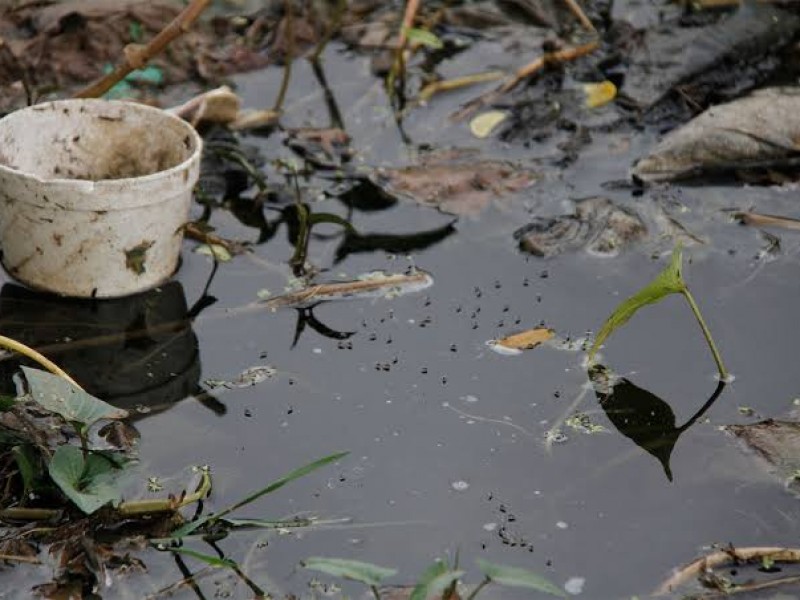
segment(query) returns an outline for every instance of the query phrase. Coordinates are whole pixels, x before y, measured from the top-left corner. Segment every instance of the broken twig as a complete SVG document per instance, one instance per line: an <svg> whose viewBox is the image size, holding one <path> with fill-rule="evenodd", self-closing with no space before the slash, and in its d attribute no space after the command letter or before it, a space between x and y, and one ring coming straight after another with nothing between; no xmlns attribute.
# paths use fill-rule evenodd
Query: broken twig
<svg viewBox="0 0 800 600"><path fill-rule="evenodd" d="M791 230L800 231L800 220L788 217L750 212L736 212L733 217L739 222L744 225L762 227L778 227Z"/></svg>
<svg viewBox="0 0 800 600"><path fill-rule="evenodd" d="M598 32L591 21L582 9L576 0L564 0L569 9L587 31L595 34Z"/></svg>
<svg viewBox="0 0 800 600"><path fill-rule="evenodd" d="M794 548L770 547L745 547L717 551L696 559L680 568L655 591L654 596L663 596L673 593L676 589L705 572L726 565L757 560L769 559L775 562L787 562L791 563L800 562L800 549Z"/></svg>
<svg viewBox="0 0 800 600"><path fill-rule="evenodd" d="M550 65L571 61L591 53L599 47L599 42L595 40L584 44L545 54L520 68L512 75L507 78L502 84L493 90L471 101L451 116L451 120L460 121L472 115L475 111L496 101L525 79L535 74Z"/></svg>
<svg viewBox="0 0 800 600"><path fill-rule="evenodd" d="M114 70L75 94L74 98L95 98L103 95L132 72L142 68L154 57L159 54L176 38L187 32L207 7L211 4L211 0L193 0L186 8L145 46L131 44L125 47L124 52L125 62L117 66Z"/></svg>

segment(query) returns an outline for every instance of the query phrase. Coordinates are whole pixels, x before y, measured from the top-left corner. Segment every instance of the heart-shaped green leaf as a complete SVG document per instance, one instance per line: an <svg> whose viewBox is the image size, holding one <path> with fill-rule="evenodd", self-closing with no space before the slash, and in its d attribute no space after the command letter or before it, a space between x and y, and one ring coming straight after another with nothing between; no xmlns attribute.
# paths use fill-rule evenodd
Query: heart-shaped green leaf
<svg viewBox="0 0 800 600"><path fill-rule="evenodd" d="M678 245L673 252L670 262L658 276L638 292L621 303L617 307L601 328L589 353L589 362L593 361L596 352L610 335L625 324L637 311L646 305L656 303L672 294L685 292L687 288L682 276L682 249Z"/></svg>
<svg viewBox="0 0 800 600"><path fill-rule="evenodd" d="M541 576L533 572L523 568L506 566L494 564L478 558L477 562L478 566L487 578L493 582L503 585L513 587L518 587L536 590L560 597L566 597L565 592Z"/></svg>
<svg viewBox="0 0 800 600"><path fill-rule="evenodd" d="M68 421L78 423L86 429L99 420L106 419L120 419L128 417L128 412L113 406L92 396L76 387L62 377L43 371L26 367L21 367L28 383L32 399L45 409L58 414Z"/></svg>
<svg viewBox="0 0 800 600"><path fill-rule="evenodd" d="M104 452L93 452L84 457L82 450L75 446L65 445L59 447L53 455L48 468L51 479L55 482L68 498L72 501L86 514L90 514L109 503L118 503L121 499L121 477L125 472L123 467L131 462L120 453Z"/></svg>

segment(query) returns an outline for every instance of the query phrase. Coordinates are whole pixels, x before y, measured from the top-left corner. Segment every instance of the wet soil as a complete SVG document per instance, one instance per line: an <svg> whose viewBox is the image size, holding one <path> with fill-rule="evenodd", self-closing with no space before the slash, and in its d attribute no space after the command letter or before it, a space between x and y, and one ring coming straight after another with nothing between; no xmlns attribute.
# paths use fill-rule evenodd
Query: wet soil
<svg viewBox="0 0 800 600"><path fill-rule="evenodd" d="M358 155L375 167L410 164L421 146L481 148L483 158L514 159L545 174L538 183L476 217L457 220L454 233L410 255L373 251L347 254L334 264L344 234L336 227L314 229L308 259L341 280L378 269L401 272L413 264L432 274L435 284L423 292L398 298L322 304L312 314L329 329L353 334L329 338L306 326L294 345L300 311L236 310L257 300L260 289L282 294L290 274L286 263L294 252L283 225L274 238L219 268L206 292L217 300L174 335L177 342L127 337L129 380L142 386L131 404L143 408L138 419L143 475L184 476L186 464L211 464L216 485L208 507L224 507L297 466L339 450L352 452L335 467L309 476L249 507L247 516L273 518L312 513L349 522L308 531L238 533L218 543L221 550L273 595L305 592L312 575L295 567L310 555L356 558L399 568L409 584L436 556L457 551L468 570L476 558L531 568L560 585L575 577L585 578L582 597L600 600L649 594L671 570L715 543L780 546L796 543L800 513L796 500L761 473L718 426L754 420L738 411L745 405L763 417L785 414L800 389L794 355L800 332L796 311L799 288L800 236L780 231L781 253L759 257L766 240L758 230L734 224L728 209L797 215L796 185L771 188L715 184L649 189L642 193L609 183L627 179L631 163L656 144L657 132L597 133L574 162L558 173L546 167L558 151L549 142L528 145L473 139L466 124L447 125L445 116L475 92L456 92L409 115L400 134L381 86L369 74L368 60L350 57L334 44L327 53L325 72ZM618 302L658 273L672 244L655 235L612 258L577 252L541 259L521 252L513 233L533 218L572 214L575 200L602 195L629 210L641 211L658 198L690 232L708 242L689 249L685 275L735 378L701 420L682 433L671 455L671 482L655 458L618 433L587 386L584 354L544 345L514 358L493 353L485 341L544 324L563 338L579 338L598 328ZM611 339L602 359L628 380L669 403L680 425L695 414L716 389L715 367L687 307L677 297L647 309ZM347 215L360 234L401 234L447 227L454 217L408 202L374 206L367 195L351 207L318 191L334 184L315 178L302 186L314 211ZM325 99L308 64L298 61L283 122L286 127L329 126ZM149 572L118 579L108 597L142 598L185 576L171 556L154 552L144 553ZM213 264L187 241L177 279L180 310L201 299ZM278 374L258 385L194 399L206 379L231 379L250 366L273 365ZM282 73L276 68L234 78L247 106L271 103ZM251 597L253 592L227 571L216 571L197 581L205 596ZM589 435L565 425L549 450L546 433L583 392L578 410L607 431ZM257 241L260 232L217 210L210 221L224 237ZM295 156L274 136L246 138L270 160ZM30 584L30 573L20 569L4 573L5 590ZM136 331L142 320L130 315L120 319L120 331ZM493 598L529 598L531 594L495 589ZM204 565L185 559L194 572ZM147 410L148 394L159 401ZM194 597L186 587L176 597Z"/></svg>

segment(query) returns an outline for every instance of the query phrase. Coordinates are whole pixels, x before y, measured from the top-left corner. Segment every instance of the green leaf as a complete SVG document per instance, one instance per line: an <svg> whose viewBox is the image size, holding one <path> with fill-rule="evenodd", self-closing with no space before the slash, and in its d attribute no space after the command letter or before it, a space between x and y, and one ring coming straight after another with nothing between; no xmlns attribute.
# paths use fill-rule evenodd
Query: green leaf
<svg viewBox="0 0 800 600"><path fill-rule="evenodd" d="M74 386L62 377L43 371L26 367L22 367L26 379L31 393L32 399L45 409L60 415L69 422L76 422L87 428L100 419L120 419L128 417L128 412L117 408L90 395Z"/></svg>
<svg viewBox="0 0 800 600"><path fill-rule="evenodd" d="M617 307L601 328L588 355L590 363L592 361L598 349L612 333L624 325L638 310L647 305L657 303L669 295L677 293L685 293L687 288L682 276L682 250L679 244L673 252L670 262L658 276L652 280L649 284L621 303Z"/></svg>
<svg viewBox="0 0 800 600"><path fill-rule="evenodd" d="M443 49L444 45L440 38L431 32L429 31L417 28L406 28L404 30L408 40L412 42L417 43L435 50Z"/></svg>
<svg viewBox="0 0 800 600"><path fill-rule="evenodd" d="M16 397L12 396L0 394L0 412L5 412L13 408L16 402Z"/></svg>
<svg viewBox="0 0 800 600"><path fill-rule="evenodd" d="M121 454L108 452L88 454L85 459L81 449L75 446L63 445L56 450L49 464L48 469L51 478L71 501L75 503L84 513L90 514L109 503L118 503L121 499L121 477L125 471L123 467L131 462Z"/></svg>
<svg viewBox="0 0 800 600"><path fill-rule="evenodd" d="M23 484L23 496L27 498L28 494L36 487L36 481L39 471L37 464L36 456L31 446L27 445L16 445L11 450L18 468Z"/></svg>
<svg viewBox="0 0 800 600"><path fill-rule="evenodd" d="M343 452L330 455L299 468L291 472L225 509L190 522L184 525L173 532L171 537L178 538L188 536L206 523L220 519L231 512L248 504L265 495L275 491L289 483L346 456L350 452Z"/></svg>
<svg viewBox="0 0 800 600"><path fill-rule="evenodd" d="M335 558L311 557L300 563L303 567L325 573L332 576L344 578L363 583L369 586L379 586L383 580L396 574L398 570L383 567L362 561Z"/></svg>
<svg viewBox="0 0 800 600"><path fill-rule="evenodd" d="M331 213L312 213L308 215L308 221L311 226L323 223L334 224L341 226L351 233L357 233L351 223L339 216Z"/></svg>
<svg viewBox="0 0 800 600"><path fill-rule="evenodd" d="M236 562L228 558L212 556L188 548L180 547L168 547L167 549L172 553L187 555L206 563L211 566L222 568L233 568L237 566Z"/></svg>
<svg viewBox="0 0 800 600"><path fill-rule="evenodd" d="M477 561L478 566L487 578L494 582L502 585L536 590L560 597L566 597L565 592L541 576L524 568L504 566L490 563L479 558Z"/></svg>
<svg viewBox="0 0 800 600"><path fill-rule="evenodd" d="M421 577L411 594L410 600L428 600L433 597L439 595L446 589L463 576L464 570L449 569L446 561L437 561L427 568Z"/></svg>

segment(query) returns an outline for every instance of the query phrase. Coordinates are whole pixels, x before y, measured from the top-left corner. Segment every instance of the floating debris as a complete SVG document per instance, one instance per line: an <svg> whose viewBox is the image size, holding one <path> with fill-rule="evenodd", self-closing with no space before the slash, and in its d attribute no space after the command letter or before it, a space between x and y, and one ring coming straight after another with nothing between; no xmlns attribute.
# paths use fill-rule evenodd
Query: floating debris
<svg viewBox="0 0 800 600"><path fill-rule="evenodd" d="M308 308L323 302L367 298L385 298L389 299L399 296L424 290L433 284L433 278L428 272L417 270L410 274L389 274L379 271L366 274L355 280L349 281L324 283L309 286L266 301L266 307L274 311L280 308Z"/></svg>
<svg viewBox="0 0 800 600"><path fill-rule="evenodd" d="M473 135L478 138L485 138L491 135L494 130L508 117L507 113L503 111L490 111L479 114L470 121L470 129Z"/></svg>
<svg viewBox="0 0 800 600"><path fill-rule="evenodd" d="M373 182L390 195L409 198L423 205L438 208L441 212L463 216L478 216L492 201L530 186L537 179L533 173L502 161L476 160L473 155L472 160L446 160L442 157L432 157L418 165L394 169L382 169L377 172Z"/></svg>
<svg viewBox="0 0 800 600"><path fill-rule="evenodd" d="M487 341L487 345L494 351L501 355L512 356L520 355L523 351L532 349L546 341L550 340L554 335L554 330L546 328L535 328L508 336L498 340L491 340Z"/></svg>
<svg viewBox="0 0 800 600"><path fill-rule="evenodd" d="M223 380L208 379L203 382L211 389L219 388L232 389L246 388L254 386L274 377L278 371L274 367L267 365L258 365L247 368L237 376L229 381Z"/></svg>
<svg viewBox="0 0 800 600"><path fill-rule="evenodd" d="M550 257L566 252L585 248L589 253L602 256L615 256L628 246L645 238L647 234L647 228L642 220L635 214L616 205L604 197L592 197L576 203L574 214L549 218L543 217L538 218L513 233L522 250L541 257Z"/></svg>
<svg viewBox="0 0 800 600"><path fill-rule="evenodd" d="M733 217L739 222L744 225L763 227L777 227L796 231L800 231L800 219L776 215L772 215L749 212L736 212Z"/></svg>
<svg viewBox="0 0 800 600"><path fill-rule="evenodd" d="M652 153L638 162L632 170L633 176L644 181L658 181L684 178L704 173L770 166L790 165L796 162L798 150L796 140L800 135L800 91L795 88L767 88L735 101L710 108L685 125L669 133L655 148Z"/></svg>

